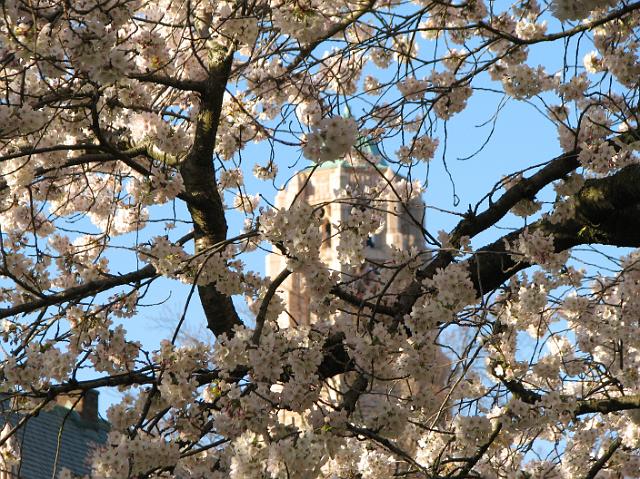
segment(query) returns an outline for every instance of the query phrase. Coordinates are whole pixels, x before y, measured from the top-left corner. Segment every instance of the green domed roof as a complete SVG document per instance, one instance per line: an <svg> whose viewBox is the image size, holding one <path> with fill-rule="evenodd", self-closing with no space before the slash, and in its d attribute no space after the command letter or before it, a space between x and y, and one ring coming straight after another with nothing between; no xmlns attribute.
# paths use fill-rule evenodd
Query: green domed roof
<svg viewBox="0 0 640 479"><path fill-rule="evenodd" d="M364 154L368 154L374 157L377 161L377 167L388 167L388 165L384 158L384 157L377 144L369 139L364 139L364 141L361 141L357 146Z"/></svg>

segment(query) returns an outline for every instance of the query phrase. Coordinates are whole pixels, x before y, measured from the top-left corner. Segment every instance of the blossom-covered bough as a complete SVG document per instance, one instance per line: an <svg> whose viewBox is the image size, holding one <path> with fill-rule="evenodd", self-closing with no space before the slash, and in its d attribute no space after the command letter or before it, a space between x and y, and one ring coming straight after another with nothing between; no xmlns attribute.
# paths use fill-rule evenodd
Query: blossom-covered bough
<svg viewBox="0 0 640 479"><path fill-rule="evenodd" d="M0 306L3 354L0 387L6 404L23 418L1 436L3 458L10 460L11 436L60 395L114 387L126 394L107 411L112 426L107 447L94 457L94 477L295 478L606 478L637 477L640 464L640 255L610 247L640 247L640 167L637 154L640 1L570 0L505 2L476 0L207 0L4 0L0 6ZM381 210L403 214L402 205L420 196L420 186L403 179L420 170L447 141L446 129L475 93L489 90L532 106L556 125L563 154L496 179L496 186L448 233L422 228L428 251L390 251L393 260L379 268L379 290L364 298L347 274L362 262L365 243L380 225ZM302 155L320 165L347 155L365 164L375 162L359 137L379 144L397 178L391 182L381 173L379 184L345 192L338 201L355 209L350 223L331 225L346 270L330 271L319 259L322 207L298 201L279 211L261 199L292 176L283 167ZM179 342L189 305L172 336L156 346L132 341L126 331L130 321L145 321L162 300L164 287L189 288L188 302L200 301L213 341ZM277 318L286 308L276 291L292 272L303 274L316 312L312 326L278 328ZM257 248L272 248L287 258L287 268L272 279L248 271L242 259ZM607 245L600 256L612 269L581 268L571 249L581 245ZM443 349L449 362L443 372L433 360L445 337L458 339ZM542 49L551 66L539 66L527 57L533 48ZM237 313L238 302L246 301L255 316L250 320ZM327 395L332 379L339 377L344 387ZM490 244L478 244L476 236L493 231Z"/></svg>

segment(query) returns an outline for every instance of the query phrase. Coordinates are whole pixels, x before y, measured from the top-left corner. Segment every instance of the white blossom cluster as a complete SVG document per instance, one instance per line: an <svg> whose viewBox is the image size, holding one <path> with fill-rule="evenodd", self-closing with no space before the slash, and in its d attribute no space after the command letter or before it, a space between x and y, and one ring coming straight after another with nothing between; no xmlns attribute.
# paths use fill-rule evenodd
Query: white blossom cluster
<svg viewBox="0 0 640 479"><path fill-rule="evenodd" d="M557 81L554 76L548 74L541 65L536 68L534 68L524 64L508 65L504 68L497 68L493 75L495 78L500 72L502 75L501 79L505 92L517 99L527 99L546 91L553 89Z"/></svg>
<svg viewBox="0 0 640 479"><path fill-rule="evenodd" d="M449 72L438 73L434 72L431 76L430 81L436 87L437 97L434 105L435 111L438 117L446 120L463 110L466 106L468 98L472 95L472 89L469 85L463 84L458 84L453 73Z"/></svg>
<svg viewBox="0 0 640 479"><path fill-rule="evenodd" d="M532 231L525 230L517 241L517 253L521 254L525 261L527 261L538 264L549 270L557 270L563 266L566 262L568 257L568 252L555 253L554 236L539 229Z"/></svg>
<svg viewBox="0 0 640 479"><path fill-rule="evenodd" d="M436 138L431 138L425 135L414 139L410 146L403 145L398 151L397 153L399 160L403 163L411 164L412 160L414 159L427 162L432 159L439 144L439 140Z"/></svg>
<svg viewBox="0 0 640 479"><path fill-rule="evenodd" d="M75 358L73 354L62 352L51 343L36 347L31 347L26 351L22 362L20 363L13 357L8 359L3 368L3 373L10 383L26 388L33 387L41 387L55 381L62 381L71 371Z"/></svg>
<svg viewBox="0 0 640 479"><path fill-rule="evenodd" d="M179 446L175 443L168 443L161 439L138 437L131 439L119 432L110 432L108 442L112 446L105 450L101 450L97 453L93 463L95 472L103 477L126 477L132 475L138 475L153 469L175 466L179 458Z"/></svg>
<svg viewBox="0 0 640 479"><path fill-rule="evenodd" d="M402 83L398 84L398 88L401 94L408 100L418 100L424 97L424 93L425 94L430 83L424 80L419 80L414 77L410 77L405 80Z"/></svg>
<svg viewBox="0 0 640 479"><path fill-rule="evenodd" d="M307 137L303 152L306 157L318 163L339 159L348 153L355 144L358 137L358 130L356 122L353 118L333 117L320 120L315 126L313 131Z"/></svg>
<svg viewBox="0 0 640 479"><path fill-rule="evenodd" d="M381 215L371 208L360 207L356 207L351 208L350 213L347 219L339 224L339 243L336 248L340 260L346 264L357 265L365 262L365 242L362 241L363 235L370 236L374 235L382 229L384 221Z"/></svg>
<svg viewBox="0 0 640 479"><path fill-rule="evenodd" d="M578 157L581 164L587 169L597 174L606 174L610 172L624 167L637 161L631 153L627 150L617 151L613 145L604 142L592 144L583 144Z"/></svg>
<svg viewBox="0 0 640 479"><path fill-rule="evenodd" d="M348 2L340 1L333 4L316 0L305 0L294 5L290 2L286 0L271 0L269 3L274 12L274 23L284 33L293 37L302 43L308 43L322 36L333 25L332 16L338 14L340 4L348 5Z"/></svg>

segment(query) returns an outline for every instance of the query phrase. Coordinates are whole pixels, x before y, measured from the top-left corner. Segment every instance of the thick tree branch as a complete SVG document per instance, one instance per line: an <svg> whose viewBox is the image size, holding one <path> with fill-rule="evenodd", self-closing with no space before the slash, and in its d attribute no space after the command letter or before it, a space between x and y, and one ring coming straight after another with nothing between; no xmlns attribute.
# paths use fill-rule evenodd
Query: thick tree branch
<svg viewBox="0 0 640 479"><path fill-rule="evenodd" d="M598 399L580 400L576 409L575 410L575 415L578 416L586 414L600 413L605 414L620 411L640 409L640 395L633 395L631 396L624 396L613 398Z"/></svg>
<svg viewBox="0 0 640 479"><path fill-rule="evenodd" d="M576 417L593 413L607 414L615 412L640 409L640 395L632 395L609 398L579 399L568 397L563 397L563 401L567 403L567 412ZM544 394L540 393L526 388L522 382L516 379L507 379L501 376L499 379L509 392L522 401L528 404L534 405L544 400Z"/></svg>
<svg viewBox="0 0 640 479"><path fill-rule="evenodd" d="M486 230L495 224L507 214L511 208L524 198L533 198L539 191L552 182L564 177L579 166L576 152L571 152L560 156L552 160L538 172L528 178L524 178L507 191L485 211L479 214L471 214L464 219L455 227L450 236L452 244L457 246L460 240L464 236L472 237ZM449 251L440 251L428 265L418 271L416 280L402 294L396 304L395 322L400 323L404 315L411 310L415 302L422 293L421 281L434 275L438 269L445 267L453 261L453 254Z"/></svg>
<svg viewBox="0 0 640 479"><path fill-rule="evenodd" d="M625 200L628 193L638 193L632 186L623 184L628 179L637 181L632 170L624 169L617 174L606 178L589 180L580 193L582 197L578 204L578 211L576 221L561 225L554 225L547 221L539 222L529 227L530 232L540 227L547 233L556 235L556 251L563 251L579 244L609 244L619 246L639 246L639 233L624 236L631 231L624 227L627 216L633 216L636 205L631 206ZM470 214L455 227L450 236L451 243L456 247L462 236L472 237L486 230L497 223L522 199L532 198L546 186L570 173L579 166L578 151L558 156L529 178L523 178L507 191L485 211L479 214ZM510 261L504 247L504 240L513 241L521 234L519 230L476 252L468 264L479 296L498 286L516 272L530 265L519 263L516 269L516 261ZM428 265L417 272L416 279L400 296L395 305L394 319L396 324L400 324L404 315L408 314L419 297L424 293L421 283L423 279L433 277L437 271L451 263L454 258L452 252L446 250L439 252ZM621 144L627 144L638 140L638 131L631 131L608 140L618 150ZM611 195L616 207L598 213L597 195ZM614 194L612 182L619 186L623 194ZM619 208L628 209L625 216L621 216ZM616 212L615 216L609 216L608 212ZM639 196L633 196L638 202ZM495 268L503 272L498 274Z"/></svg>
<svg viewBox="0 0 640 479"><path fill-rule="evenodd" d="M147 152L147 146L135 147L128 150L108 153L103 152L87 153L69 159L59 166L53 167L37 167L33 173L35 179L52 172L57 172L65 168L95 163L104 163L112 161L121 161L135 171L145 176L150 176L150 171L145 167L136 162L134 158ZM34 154L41 154L50 151L69 151L83 149L85 148L66 148L64 144L59 147L46 148L39 150L35 149L32 151L27 150L0 158L0 162L4 160L28 156ZM8 187L6 180L0 177L0 193ZM93 145L97 148L86 148L88 150L92 150L103 151L104 148Z"/></svg>
<svg viewBox="0 0 640 479"><path fill-rule="evenodd" d="M354 360L348 355L343 342L346 336L341 332L332 335L328 337L323 346L324 357L318 369L318 373L321 379L325 379L353 370L354 366Z"/></svg>
<svg viewBox="0 0 640 479"><path fill-rule="evenodd" d="M555 225L546 219L540 220L527 227L529 232L539 231L546 235L553 235L555 251L560 252L582 244L599 244L623 247L640 247L640 165L631 165L608 177L588 180L575 197L575 218ZM503 237L491 244L478 250L470 260L466 261L473 283L480 295L498 287L515 273L532 265L524 260L519 261L506 250L506 243L513 244L526 229L522 228Z"/></svg>
<svg viewBox="0 0 640 479"><path fill-rule="evenodd" d="M341 287L339 286L334 286L331 290L331 294L339 298L352 305L359 307L365 307L370 309L375 314L379 313L384 315L393 316L397 310L395 307L366 301L356 295L350 293Z"/></svg>
<svg viewBox="0 0 640 479"><path fill-rule="evenodd" d="M217 62L211 62L209 76L201 93L199 113L196 123L193 145L180 169L185 185L185 197L194 226L196 254L206 251L216 244L226 239L227 227L222 201L217 188L213 159L216 135L221 116L224 95L232 64L233 55L230 51L225 58ZM208 328L217 336L222 334L233 335L233 326L242 324L230 297L219 292L214 283L197 287L207 320Z"/></svg>

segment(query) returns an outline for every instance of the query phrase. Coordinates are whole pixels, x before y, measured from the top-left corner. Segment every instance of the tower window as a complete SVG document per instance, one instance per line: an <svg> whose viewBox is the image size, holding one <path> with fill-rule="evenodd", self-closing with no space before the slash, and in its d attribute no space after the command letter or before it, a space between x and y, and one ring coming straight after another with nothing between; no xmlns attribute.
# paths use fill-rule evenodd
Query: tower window
<svg viewBox="0 0 640 479"><path fill-rule="evenodd" d="M321 228L322 234L322 247L326 248L331 246L331 224L328 219L325 219L322 224Z"/></svg>

